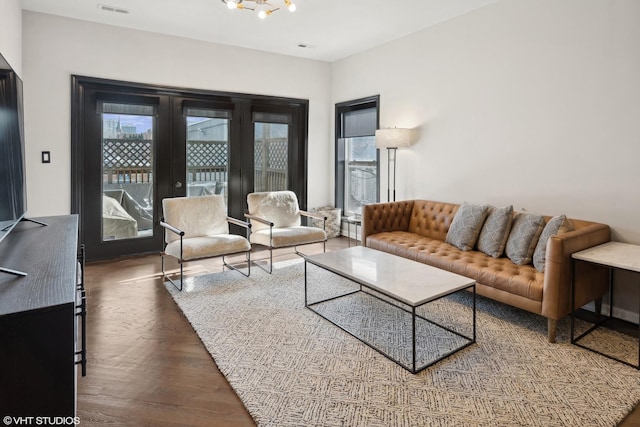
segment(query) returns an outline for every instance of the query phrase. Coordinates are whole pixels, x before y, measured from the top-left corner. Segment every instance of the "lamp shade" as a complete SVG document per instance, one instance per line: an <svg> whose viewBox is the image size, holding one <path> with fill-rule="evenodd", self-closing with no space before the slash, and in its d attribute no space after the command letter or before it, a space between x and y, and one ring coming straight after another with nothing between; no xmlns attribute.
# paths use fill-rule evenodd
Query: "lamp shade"
<svg viewBox="0 0 640 427"><path fill-rule="evenodd" d="M378 129L375 133L375 140L376 148L393 148L406 147L410 146L412 141L411 136L411 129L401 128L389 128L385 129Z"/></svg>

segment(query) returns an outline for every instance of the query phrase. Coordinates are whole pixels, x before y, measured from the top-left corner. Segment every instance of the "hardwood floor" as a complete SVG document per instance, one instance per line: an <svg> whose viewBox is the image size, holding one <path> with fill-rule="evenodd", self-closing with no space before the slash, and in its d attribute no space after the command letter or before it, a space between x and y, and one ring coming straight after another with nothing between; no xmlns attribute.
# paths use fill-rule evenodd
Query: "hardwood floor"
<svg viewBox="0 0 640 427"><path fill-rule="evenodd" d="M85 277L88 299L87 339L88 343L88 377L78 378L78 414L82 426L104 425L155 426L249 426L255 425L242 403L217 368L209 354L162 284L158 254L87 264ZM222 265L220 258L187 264L189 274L221 271ZM640 427L640 405L620 425L624 427ZM328 241L327 250L334 250L348 246L347 238L335 238ZM298 257L289 249L277 251L274 260L279 261ZM311 245L306 248L307 253L321 253L321 245ZM266 251L253 257L269 256ZM178 264L168 264L168 268L175 268Z"/></svg>
<svg viewBox="0 0 640 427"><path fill-rule="evenodd" d="M87 264L85 276L88 309L87 328L88 360L87 376L78 380L78 414L82 425L189 426L251 426L255 424L241 402L220 372L209 354L162 284L159 254ZM186 270L189 274L222 271L221 258L189 263ZM274 262L297 257L291 248L274 252ZM327 242L327 251L347 247L347 238L337 238ZM309 245L303 250L308 253L320 253L323 245ZM268 257L267 251L255 254L252 258ZM168 261L167 269L177 268L177 264Z"/></svg>

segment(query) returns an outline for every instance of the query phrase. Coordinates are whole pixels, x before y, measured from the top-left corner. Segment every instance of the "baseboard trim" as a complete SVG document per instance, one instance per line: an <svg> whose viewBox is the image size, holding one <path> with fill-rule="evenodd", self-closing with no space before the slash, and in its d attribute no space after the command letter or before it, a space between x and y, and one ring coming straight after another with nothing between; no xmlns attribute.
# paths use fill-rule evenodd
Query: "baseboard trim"
<svg viewBox="0 0 640 427"><path fill-rule="evenodd" d="M613 317L636 324L640 323L640 313L636 313L628 310L613 306ZM583 308L592 312L595 312L595 307L593 302L591 302L583 307ZM602 314L609 313L609 305L604 303L602 305Z"/></svg>

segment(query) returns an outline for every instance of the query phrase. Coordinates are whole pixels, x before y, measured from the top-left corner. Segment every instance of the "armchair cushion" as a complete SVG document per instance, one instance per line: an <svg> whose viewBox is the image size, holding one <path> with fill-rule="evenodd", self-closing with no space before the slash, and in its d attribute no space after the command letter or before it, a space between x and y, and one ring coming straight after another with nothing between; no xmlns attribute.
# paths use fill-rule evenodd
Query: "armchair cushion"
<svg viewBox="0 0 640 427"><path fill-rule="evenodd" d="M294 192L290 191L275 191L273 192L262 192L252 193L247 196L248 210L250 214L263 218L274 223L274 228L295 227L300 226L301 223L298 200ZM252 233L264 229L269 229L269 225L256 221L251 220Z"/></svg>
<svg viewBox="0 0 640 427"><path fill-rule="evenodd" d="M251 243L258 244L275 248L302 245L311 243L322 242L326 240L326 234L324 230L315 227L297 226L292 227L273 229L273 241L270 243L270 232L269 228L264 229L252 232L250 236Z"/></svg>
<svg viewBox="0 0 640 427"><path fill-rule="evenodd" d="M222 234L214 236L203 236L187 238L183 238L183 245L182 260L186 261L195 259L213 257L230 254L249 251L251 247L248 241L244 237L231 234ZM180 240L178 239L168 244L165 249L166 254L180 259Z"/></svg>
<svg viewBox="0 0 640 427"><path fill-rule="evenodd" d="M162 199L164 218L167 223L185 232L185 238L210 236L229 233L229 227L226 218L224 200L221 196L200 196L202 197L179 198L172 198ZM167 244L180 240L180 236L174 233L166 231L165 238Z"/></svg>

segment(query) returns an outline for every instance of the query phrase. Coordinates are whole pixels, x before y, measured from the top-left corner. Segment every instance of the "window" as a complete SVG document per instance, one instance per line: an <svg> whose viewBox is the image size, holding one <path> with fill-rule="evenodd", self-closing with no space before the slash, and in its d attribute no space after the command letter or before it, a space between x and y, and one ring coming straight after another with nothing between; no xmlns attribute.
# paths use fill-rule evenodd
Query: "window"
<svg viewBox="0 0 640 427"><path fill-rule="evenodd" d="M365 204L379 202L379 156L375 144L375 132L378 127L379 119L379 96L372 97L336 104L336 206L341 208L345 215L360 215Z"/></svg>

